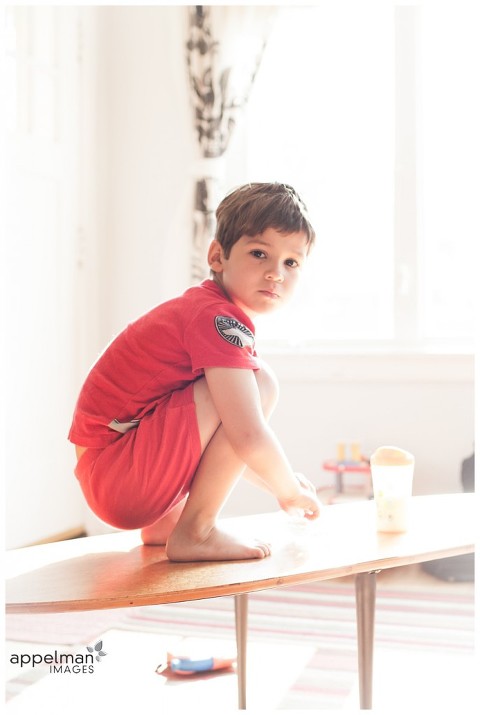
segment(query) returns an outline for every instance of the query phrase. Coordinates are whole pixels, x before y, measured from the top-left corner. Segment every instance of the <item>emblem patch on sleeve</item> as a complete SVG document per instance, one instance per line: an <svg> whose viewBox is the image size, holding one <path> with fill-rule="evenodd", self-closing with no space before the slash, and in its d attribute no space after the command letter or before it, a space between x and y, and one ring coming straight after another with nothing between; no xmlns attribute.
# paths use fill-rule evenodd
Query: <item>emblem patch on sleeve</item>
<svg viewBox="0 0 480 715"><path fill-rule="evenodd" d="M230 343L238 347L242 348L254 346L255 340L253 333L244 325L235 319L233 318L222 316L215 316L215 326L220 336Z"/></svg>

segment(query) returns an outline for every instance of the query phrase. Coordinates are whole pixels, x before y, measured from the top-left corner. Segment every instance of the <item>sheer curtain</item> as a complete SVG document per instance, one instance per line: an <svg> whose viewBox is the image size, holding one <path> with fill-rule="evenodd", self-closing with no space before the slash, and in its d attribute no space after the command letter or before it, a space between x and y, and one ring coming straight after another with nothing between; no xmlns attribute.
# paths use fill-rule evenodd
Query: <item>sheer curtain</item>
<svg viewBox="0 0 480 715"><path fill-rule="evenodd" d="M188 8L188 36L186 46L186 54L191 96L194 112L194 125L201 157L195 168L195 183L193 221L192 280L197 282L205 278L208 272L206 257L209 243L213 237L215 209L224 192L223 179L225 157L233 131L246 104L260 64L270 28L276 13L276 7L224 6L195 6Z"/></svg>

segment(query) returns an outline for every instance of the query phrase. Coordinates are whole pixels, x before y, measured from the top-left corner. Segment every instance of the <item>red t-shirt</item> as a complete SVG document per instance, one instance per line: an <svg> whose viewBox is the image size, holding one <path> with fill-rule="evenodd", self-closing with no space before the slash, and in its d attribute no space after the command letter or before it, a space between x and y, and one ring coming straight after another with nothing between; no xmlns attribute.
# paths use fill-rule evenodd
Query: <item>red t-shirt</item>
<svg viewBox="0 0 480 715"><path fill-rule="evenodd" d="M103 448L149 413L175 390L182 389L202 375L205 367L225 367L255 369L259 367L254 346L254 326L245 313L229 300L213 280L206 280L198 286L188 289L183 295L159 305L129 325L109 345L91 369L79 395L68 439L75 444L92 448Z"/></svg>

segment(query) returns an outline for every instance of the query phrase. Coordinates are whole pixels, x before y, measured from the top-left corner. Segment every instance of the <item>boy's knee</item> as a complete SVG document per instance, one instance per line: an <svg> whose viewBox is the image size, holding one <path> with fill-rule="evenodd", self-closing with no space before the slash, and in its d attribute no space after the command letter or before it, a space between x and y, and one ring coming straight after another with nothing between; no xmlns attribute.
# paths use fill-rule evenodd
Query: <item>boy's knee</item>
<svg viewBox="0 0 480 715"><path fill-rule="evenodd" d="M260 370L255 371L255 375L260 393L264 413L268 416L274 409L278 400L279 392L279 387L276 375L268 365L262 361L260 361Z"/></svg>

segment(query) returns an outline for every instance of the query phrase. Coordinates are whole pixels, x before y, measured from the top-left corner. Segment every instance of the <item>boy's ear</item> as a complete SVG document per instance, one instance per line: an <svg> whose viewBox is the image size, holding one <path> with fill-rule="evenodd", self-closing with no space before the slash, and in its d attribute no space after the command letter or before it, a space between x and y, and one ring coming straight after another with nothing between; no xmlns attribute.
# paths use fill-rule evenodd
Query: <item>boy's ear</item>
<svg viewBox="0 0 480 715"><path fill-rule="evenodd" d="M207 258L209 266L211 270L217 273L222 272L223 268L223 261L224 255L223 250L220 244L217 240L213 240L210 245L208 251Z"/></svg>

